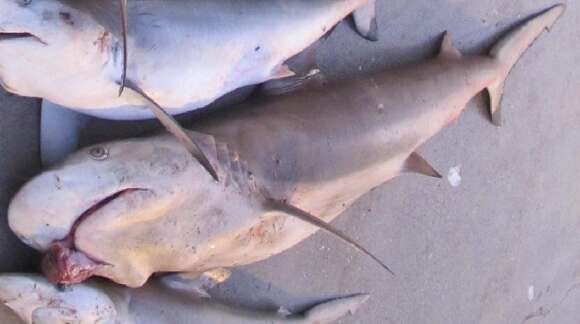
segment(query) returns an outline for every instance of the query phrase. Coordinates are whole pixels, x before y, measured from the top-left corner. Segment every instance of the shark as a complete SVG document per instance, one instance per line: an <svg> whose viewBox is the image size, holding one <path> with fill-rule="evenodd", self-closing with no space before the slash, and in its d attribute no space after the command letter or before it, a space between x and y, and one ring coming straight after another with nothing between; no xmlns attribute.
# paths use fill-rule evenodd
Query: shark
<svg viewBox="0 0 580 324"><path fill-rule="evenodd" d="M8 274L0 274L0 307L0 322L9 323L38 324L42 323L61 324L69 323L90 324L146 324L169 323L183 324L190 323L206 324L221 323L231 323L328 324L333 323L342 318L356 312L370 297L366 294L359 294L333 299L314 305L301 314L292 314L280 311L260 311L238 308L207 299L200 299L183 291L177 290L160 280L153 280L140 289L130 289L101 280L92 280L88 282L64 288L50 282L38 274Z"/></svg>
<svg viewBox="0 0 580 324"><path fill-rule="evenodd" d="M331 31L333 27L350 14L355 16L357 29L369 39L376 39L375 1L361 0L264 1L246 0L204 0L200 1L160 0L121 1L113 0L66 0L32 1L0 0L0 84L8 91L22 96L43 98L53 103L96 117L119 120L151 119L156 116L145 106L142 98L119 92L119 88L131 85L142 91L172 115L178 114L204 107L226 94L239 88L295 75L285 63ZM120 3L124 4L121 10L127 14L119 15Z"/></svg>
<svg viewBox="0 0 580 324"><path fill-rule="evenodd" d="M141 287L151 275L161 273L186 273L194 277L216 269L233 267L263 260L291 248L322 228L371 257L387 270L392 271L381 260L330 223L369 191L404 173L416 173L437 178L441 175L418 151L422 145L458 118L470 100L484 90L490 95L490 117L495 125L501 124L501 100L505 81L514 65L544 30L551 27L565 11L565 5L557 4L522 22L499 39L487 54L465 56L454 47L449 33L444 34L438 56L427 61L350 80L313 85L292 93L258 98L196 122L183 136L191 140L196 158L174 136L164 135L115 141L84 148L31 180L14 196L8 211L9 228L25 243L43 253L43 271L52 282L77 283L97 275L131 287Z"/></svg>

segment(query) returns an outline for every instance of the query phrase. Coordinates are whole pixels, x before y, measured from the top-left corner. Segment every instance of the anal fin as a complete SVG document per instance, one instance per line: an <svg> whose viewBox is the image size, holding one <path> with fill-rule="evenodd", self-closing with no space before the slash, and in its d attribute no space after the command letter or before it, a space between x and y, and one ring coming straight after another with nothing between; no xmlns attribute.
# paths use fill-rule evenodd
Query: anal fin
<svg viewBox="0 0 580 324"><path fill-rule="evenodd" d="M412 173L416 173L432 177L438 178L442 178L441 174L426 161L421 155L415 152L409 156L405 162L403 169L404 172Z"/></svg>
<svg viewBox="0 0 580 324"><path fill-rule="evenodd" d="M79 140L82 130L88 122L89 117L77 112L55 104L43 99L41 107L40 139L41 159L43 167L49 167L60 161L70 154L78 150Z"/></svg>

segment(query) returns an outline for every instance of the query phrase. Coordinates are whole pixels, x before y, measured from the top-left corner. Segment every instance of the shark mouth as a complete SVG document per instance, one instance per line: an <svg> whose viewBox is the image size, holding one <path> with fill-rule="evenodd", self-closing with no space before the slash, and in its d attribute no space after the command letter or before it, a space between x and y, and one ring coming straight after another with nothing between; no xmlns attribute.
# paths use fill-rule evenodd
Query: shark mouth
<svg viewBox="0 0 580 324"><path fill-rule="evenodd" d="M79 250L75 245L75 237L78 227L87 219L100 210L114 201L133 192L144 191L148 191L147 189L135 188L129 188L117 192L99 201L89 208L76 219L68 235L63 239L53 242L44 256L41 264L42 270L49 281L59 284L73 284L80 283L93 276L100 267L107 265L106 263L96 259Z"/></svg>
<svg viewBox="0 0 580 324"><path fill-rule="evenodd" d="M38 37L30 33L26 32L0 32L0 42L9 40L24 39L32 39L37 41L45 45L47 45L47 43L42 40Z"/></svg>

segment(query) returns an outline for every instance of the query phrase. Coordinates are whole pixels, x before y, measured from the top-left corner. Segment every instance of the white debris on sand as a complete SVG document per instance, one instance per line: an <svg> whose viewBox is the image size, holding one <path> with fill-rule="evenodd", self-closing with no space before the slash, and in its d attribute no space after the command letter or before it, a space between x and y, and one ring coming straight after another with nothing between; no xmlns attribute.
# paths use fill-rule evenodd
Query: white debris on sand
<svg viewBox="0 0 580 324"><path fill-rule="evenodd" d="M460 186L462 181L461 174L461 166L457 166L451 168L448 173L447 178L451 186L456 187Z"/></svg>
<svg viewBox="0 0 580 324"><path fill-rule="evenodd" d="M527 296L529 301L531 302L534 298L535 297L534 286L529 286L528 289Z"/></svg>

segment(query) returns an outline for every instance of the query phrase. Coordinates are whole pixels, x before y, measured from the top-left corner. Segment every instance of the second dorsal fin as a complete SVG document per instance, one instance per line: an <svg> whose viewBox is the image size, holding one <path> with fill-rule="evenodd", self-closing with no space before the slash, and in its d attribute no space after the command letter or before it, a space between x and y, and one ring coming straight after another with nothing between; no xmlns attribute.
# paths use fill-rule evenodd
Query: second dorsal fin
<svg viewBox="0 0 580 324"><path fill-rule="evenodd" d="M454 47L453 42L449 33L450 32L444 32L443 37L439 53L439 58L452 59L458 59L462 57L462 55L457 48Z"/></svg>

